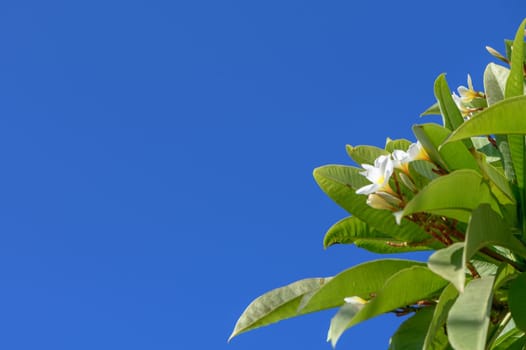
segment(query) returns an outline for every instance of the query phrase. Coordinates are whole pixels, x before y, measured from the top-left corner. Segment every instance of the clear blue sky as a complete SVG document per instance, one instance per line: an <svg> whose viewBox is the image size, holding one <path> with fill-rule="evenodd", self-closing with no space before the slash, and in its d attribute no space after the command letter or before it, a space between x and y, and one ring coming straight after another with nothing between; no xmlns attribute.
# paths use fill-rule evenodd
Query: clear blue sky
<svg viewBox="0 0 526 350"><path fill-rule="evenodd" d="M266 291L301 278L330 275L376 256L347 246L322 250L324 230L346 214L320 192L311 176L313 167L329 163L349 163L344 150L345 143L383 145L386 136L411 138L410 125L419 122L418 114L433 103L432 83L438 74L445 71L452 86L465 83L466 74L471 72L476 88L481 88L481 72L490 58L483 46L502 48L502 39L510 38L526 13L524 1L412 1L6 1L0 3L0 349L331 349L325 338L332 311L288 321L239 336L229 345L225 344L238 316L252 299ZM341 339L338 349L384 349L399 319L389 316L353 328Z"/></svg>

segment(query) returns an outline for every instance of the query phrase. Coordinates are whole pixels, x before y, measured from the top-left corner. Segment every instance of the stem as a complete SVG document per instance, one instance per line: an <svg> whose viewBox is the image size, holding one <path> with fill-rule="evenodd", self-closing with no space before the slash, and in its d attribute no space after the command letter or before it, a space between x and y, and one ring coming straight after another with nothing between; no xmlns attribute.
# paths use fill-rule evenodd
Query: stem
<svg viewBox="0 0 526 350"><path fill-rule="evenodd" d="M471 263L467 262L466 265L466 266L469 270L471 274L474 279L480 278L480 275L475 268Z"/></svg>
<svg viewBox="0 0 526 350"><path fill-rule="evenodd" d="M492 258L502 262L506 262L507 263L516 269L517 271L522 272L524 271L524 267L509 259L485 247L480 250L483 253L487 255Z"/></svg>

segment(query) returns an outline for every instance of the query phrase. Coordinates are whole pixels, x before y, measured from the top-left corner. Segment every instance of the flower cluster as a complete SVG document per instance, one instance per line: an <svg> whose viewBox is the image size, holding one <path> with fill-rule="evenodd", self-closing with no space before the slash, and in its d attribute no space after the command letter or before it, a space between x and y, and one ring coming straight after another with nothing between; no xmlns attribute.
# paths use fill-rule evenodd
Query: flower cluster
<svg viewBox="0 0 526 350"><path fill-rule="evenodd" d="M367 164L361 164L365 171L359 173L366 177L371 183L356 190L357 194L367 195L367 203L371 208L389 210L393 212L398 224L400 223L402 210L406 201L404 193L401 188L403 184L409 192L416 193L417 189L409 171L409 163L416 160L430 160L429 156L420 143L421 142L417 142L410 145L406 151L402 150L394 150L391 154L379 156L375 161L373 165Z"/></svg>
<svg viewBox="0 0 526 350"><path fill-rule="evenodd" d="M455 93L451 94L455 103L459 109L462 115L465 119L469 119L474 113L482 110L487 107L487 103L485 98L485 94L482 92L474 90L472 80L470 75L468 73L467 77L467 81L468 87L463 86L459 86L457 89L459 96Z"/></svg>

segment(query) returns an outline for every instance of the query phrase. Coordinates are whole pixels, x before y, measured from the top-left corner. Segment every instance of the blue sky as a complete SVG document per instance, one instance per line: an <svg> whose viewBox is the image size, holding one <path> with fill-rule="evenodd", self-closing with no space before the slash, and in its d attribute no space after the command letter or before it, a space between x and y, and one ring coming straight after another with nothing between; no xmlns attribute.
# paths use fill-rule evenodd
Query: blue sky
<svg viewBox="0 0 526 350"><path fill-rule="evenodd" d="M445 71L452 87L465 83L466 73L472 73L475 87L481 89L481 72L491 58L484 50L486 44L501 50L503 38L511 38L526 12L526 6L520 0L444 2L252 1L3 1L0 5L0 190L0 348L11 349L330 349L324 338L333 311L302 317L248 333L226 343L237 318L252 299L266 291L302 278L329 275L377 256L346 246L322 250L324 230L346 214L322 194L312 178L312 168L329 163L350 163L345 153L345 143L383 145L386 137L411 137L410 126L421 121L417 115L434 102L432 84L437 75ZM341 339L338 349L384 349L401 319L389 315L353 328Z"/></svg>

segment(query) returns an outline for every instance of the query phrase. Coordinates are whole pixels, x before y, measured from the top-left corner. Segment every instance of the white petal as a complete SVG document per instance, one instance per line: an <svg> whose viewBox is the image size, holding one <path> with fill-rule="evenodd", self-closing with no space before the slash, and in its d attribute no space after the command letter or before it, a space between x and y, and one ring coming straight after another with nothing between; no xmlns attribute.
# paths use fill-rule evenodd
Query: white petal
<svg viewBox="0 0 526 350"><path fill-rule="evenodd" d="M470 94L470 90L467 88L463 86L459 86L457 90L460 95L460 96L464 97Z"/></svg>
<svg viewBox="0 0 526 350"><path fill-rule="evenodd" d="M357 192L354 193L359 194L371 194L375 192L379 189L379 186L377 184L373 183L362 187L355 191Z"/></svg>

